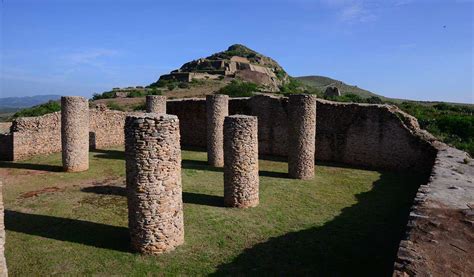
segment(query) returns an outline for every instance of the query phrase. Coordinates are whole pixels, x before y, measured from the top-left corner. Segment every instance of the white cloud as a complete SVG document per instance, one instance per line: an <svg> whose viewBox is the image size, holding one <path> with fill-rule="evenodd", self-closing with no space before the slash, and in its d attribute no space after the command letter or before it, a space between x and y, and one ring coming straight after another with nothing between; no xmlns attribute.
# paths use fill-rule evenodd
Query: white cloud
<svg viewBox="0 0 474 277"><path fill-rule="evenodd" d="M117 55L119 52L113 49L90 49L88 50L84 50L67 54L63 56L63 60L72 65L88 65L98 67L100 67L104 64L100 60L103 58Z"/></svg>

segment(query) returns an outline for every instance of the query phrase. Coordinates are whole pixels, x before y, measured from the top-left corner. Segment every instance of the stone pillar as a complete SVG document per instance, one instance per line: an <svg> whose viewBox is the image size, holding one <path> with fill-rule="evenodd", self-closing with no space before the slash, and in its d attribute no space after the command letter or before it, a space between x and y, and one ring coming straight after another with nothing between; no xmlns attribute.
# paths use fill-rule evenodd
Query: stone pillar
<svg viewBox="0 0 474 277"><path fill-rule="evenodd" d="M5 239L6 239L5 235L4 214L3 194L2 196L3 189L3 185L1 181L0 182L0 277L7 276L8 276L6 261L4 254L5 246Z"/></svg>
<svg viewBox="0 0 474 277"><path fill-rule="evenodd" d="M242 115L225 116L224 125L224 201L226 206L243 208L250 207L256 207L259 203L259 176L258 153L258 136L257 117Z"/></svg>
<svg viewBox="0 0 474 277"><path fill-rule="evenodd" d="M316 120L316 96L312 95L297 94L299 95L289 95L288 110L289 127L288 142L289 147L288 156L288 168L289 176L296 179L312 179L314 176L315 150Z"/></svg>
<svg viewBox="0 0 474 277"><path fill-rule="evenodd" d="M224 119L228 114L228 101L229 97L226 95L221 95L217 94L215 95L207 95L206 98L207 124L207 147L208 163L215 167L222 167L224 164L223 141L223 129Z"/></svg>
<svg viewBox="0 0 474 277"><path fill-rule="evenodd" d="M181 157L179 123L177 116L173 115L150 113L143 113L137 115L127 116L125 123L125 142L126 178L128 209L128 222L131 239L131 249L144 254L158 254L172 250L184 242L183 206L181 180Z"/></svg>
<svg viewBox="0 0 474 277"><path fill-rule="evenodd" d="M70 172L78 172L87 170L89 166L89 108L87 99L76 96L65 96L61 98L61 130L62 152L62 160L64 170Z"/></svg>
<svg viewBox="0 0 474 277"><path fill-rule="evenodd" d="M149 113L166 113L166 108L167 98L166 96L158 95L149 95L147 96L146 97L146 112Z"/></svg>

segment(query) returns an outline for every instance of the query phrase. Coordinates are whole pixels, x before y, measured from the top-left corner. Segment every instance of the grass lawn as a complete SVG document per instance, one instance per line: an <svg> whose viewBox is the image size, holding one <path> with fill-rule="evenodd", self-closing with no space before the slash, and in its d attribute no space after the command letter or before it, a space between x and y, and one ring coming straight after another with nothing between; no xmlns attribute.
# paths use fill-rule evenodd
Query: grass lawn
<svg viewBox="0 0 474 277"><path fill-rule="evenodd" d="M7 234L6 255L10 276L73 275L240 275L287 275L291 274L344 275L390 275L399 241L403 234L410 206L419 184L423 182L422 176L364 170L329 164L317 164L315 179L310 181L291 180L286 177L287 165L283 160L260 160L260 206L249 209L223 208L223 175L221 170L206 165L206 152L183 150L183 189L185 232L185 243L174 251L157 257L131 253L128 246L126 199L124 192L125 162L122 147L90 152L90 170L82 173L61 173L61 155L57 154L14 163L0 162L0 176L4 177L5 220Z"/></svg>

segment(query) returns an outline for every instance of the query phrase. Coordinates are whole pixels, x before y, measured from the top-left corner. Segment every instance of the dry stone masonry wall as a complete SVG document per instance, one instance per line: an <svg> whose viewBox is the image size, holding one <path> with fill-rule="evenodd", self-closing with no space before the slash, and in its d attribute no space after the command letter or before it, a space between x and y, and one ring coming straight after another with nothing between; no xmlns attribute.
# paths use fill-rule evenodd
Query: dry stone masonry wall
<svg viewBox="0 0 474 277"><path fill-rule="evenodd" d="M89 165L89 113L88 100L82 97L68 96L61 98L61 129L62 151L62 155L63 167L65 171L74 172L84 171L88 169Z"/></svg>
<svg viewBox="0 0 474 277"><path fill-rule="evenodd" d="M288 172L290 177L298 179L312 179L314 176L316 125L316 97L312 95L291 95L289 98L288 110L289 126L289 131L288 138L289 142L288 157Z"/></svg>
<svg viewBox="0 0 474 277"><path fill-rule="evenodd" d="M126 178L130 235L132 249L145 254L158 254L172 250L184 242L183 209L181 179L181 158L179 124L178 118L172 115L148 113L146 114L127 116L125 124L125 140Z"/></svg>
<svg viewBox="0 0 474 277"><path fill-rule="evenodd" d="M3 185L1 181L0 182L0 277L8 276L6 261L4 253L5 249L5 241L6 237L5 235L4 214L3 193Z"/></svg>
<svg viewBox="0 0 474 277"><path fill-rule="evenodd" d="M258 155L257 118L252 116L238 115L225 117L224 126L224 202L226 206L244 208L257 206L259 203L259 174Z"/></svg>
<svg viewBox="0 0 474 277"><path fill-rule="evenodd" d="M424 133L419 127L414 118L402 112L394 106L382 105L339 103L317 99L316 140L316 160L336 162L379 169L422 171L428 173L431 169L436 153ZM265 155L287 156L289 147L288 140L288 97L273 97L260 95L252 98L233 98L229 100L229 114L242 114L258 116L259 153ZM17 119L13 124L11 137L5 140L13 145L0 148L10 150L12 155L3 154L0 158L5 159L10 155L15 161L41 154L47 154L61 151L60 126L60 113L55 113L39 117ZM206 100L202 99L167 100L167 113L177 115L179 119L182 145L206 148L207 144L207 131ZM123 134L124 118L128 113L117 111L104 111L93 109L90 113L91 146L99 148L123 144Z"/></svg>
<svg viewBox="0 0 474 277"><path fill-rule="evenodd" d="M207 147L208 163L215 167L222 167L224 164L223 139L223 130L224 118L229 114L228 107L228 103L229 97L226 95L221 95L218 94L214 95L208 95L206 98L207 126Z"/></svg>
<svg viewBox="0 0 474 277"><path fill-rule="evenodd" d="M146 97L146 111L149 113L166 113L166 110L167 100L166 96L158 95L149 95L147 96Z"/></svg>

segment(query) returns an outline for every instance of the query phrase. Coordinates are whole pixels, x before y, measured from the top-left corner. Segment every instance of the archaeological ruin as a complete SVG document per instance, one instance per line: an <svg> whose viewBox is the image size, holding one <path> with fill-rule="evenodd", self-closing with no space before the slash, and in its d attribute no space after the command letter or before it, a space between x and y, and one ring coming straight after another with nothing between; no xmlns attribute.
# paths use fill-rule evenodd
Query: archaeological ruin
<svg viewBox="0 0 474 277"><path fill-rule="evenodd" d="M233 207L253 207L259 204L259 175L258 158L277 157L288 161L288 173L291 178L306 179L314 177L314 163L336 163L345 166L395 172L411 172L424 175L429 180L420 186L413 202L405 237L401 241L394 267L396 276L417 275L430 275L429 269L436 257L429 256L422 246L429 239L443 244L443 239L436 236L441 233L450 234L438 222L447 216L439 211L466 211L466 207L473 202L474 164L467 154L438 141L435 137L420 128L416 119L392 105L339 103L302 95L287 97L257 95L253 97L231 98L216 96L207 98L175 99L166 101L166 114L115 111L100 107L89 109L85 98L63 97L62 111L38 117L18 118L13 122L9 133L0 134L0 156L2 160L18 161L63 151L65 171L87 170L89 150L125 145L126 165L126 179L130 236L132 249L140 253L157 254L172 250L184 242L183 204L181 182L181 146L207 149L211 166L224 167L224 204ZM0 251L4 233L0 231ZM263 199L258 209L263 206Z"/></svg>
<svg viewBox="0 0 474 277"><path fill-rule="evenodd" d="M62 156L64 170L70 172L78 172L87 170L89 167L89 111L88 100L82 97L70 96L61 97L61 104L62 108L61 113L61 134Z"/></svg>
<svg viewBox="0 0 474 277"><path fill-rule="evenodd" d="M210 165L217 167L222 167L224 164L223 137L223 127L224 119L228 114L228 105L229 97L226 95L215 94L217 95L209 95L206 97L207 129L207 145L208 161Z"/></svg>
<svg viewBox="0 0 474 277"><path fill-rule="evenodd" d="M295 95L289 95L288 110L288 121L293 123L289 125L288 136L288 140L293 142L289 144L288 157L288 173L290 177L298 179L310 179L314 177L315 144L316 134L316 97L312 95Z"/></svg>
<svg viewBox="0 0 474 277"><path fill-rule="evenodd" d="M125 122L126 188L127 192L129 223L128 222L132 249L142 254L158 254L170 251L184 243L183 203L182 198L181 175L181 151L179 137L179 122L177 116L162 114L149 113L145 114L127 116Z"/></svg>
<svg viewBox="0 0 474 277"><path fill-rule="evenodd" d="M224 202L226 206L242 208L255 207L259 204L259 177L258 154L258 126L257 118L253 116L239 115L225 116L224 125Z"/></svg>
<svg viewBox="0 0 474 277"><path fill-rule="evenodd" d="M158 95L147 95L146 98L146 111L149 113L166 113L166 96Z"/></svg>

